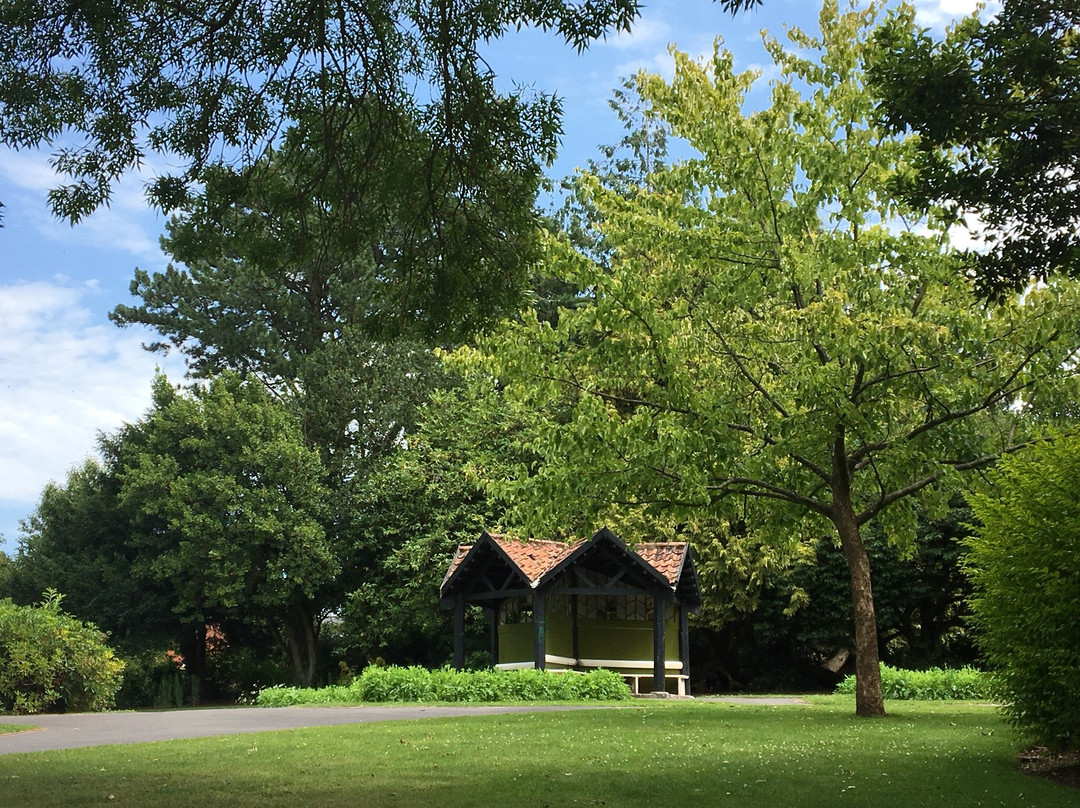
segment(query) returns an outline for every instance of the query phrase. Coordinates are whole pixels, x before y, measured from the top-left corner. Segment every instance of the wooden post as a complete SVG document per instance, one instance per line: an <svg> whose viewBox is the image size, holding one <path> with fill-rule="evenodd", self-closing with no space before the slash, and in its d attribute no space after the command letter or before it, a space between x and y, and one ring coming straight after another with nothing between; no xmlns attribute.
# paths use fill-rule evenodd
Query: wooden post
<svg viewBox="0 0 1080 808"><path fill-rule="evenodd" d="M454 636L453 665L456 670L463 670L464 666L464 622L465 602L463 593L459 592L454 595L453 612L453 630Z"/></svg>
<svg viewBox="0 0 1080 808"><path fill-rule="evenodd" d="M546 593L542 591L533 591L533 617L535 633L534 638L534 667L539 670L544 670L546 663Z"/></svg>
<svg viewBox="0 0 1080 808"><path fill-rule="evenodd" d="M572 633L572 655L576 661L580 659L579 636L579 628L578 624L579 618L579 605L578 603L580 596L575 594L569 596L571 600L572 625L571 629ZM575 662L575 668L579 667Z"/></svg>
<svg viewBox="0 0 1080 808"><path fill-rule="evenodd" d="M499 615L501 602L496 601L490 612L490 626L491 630L490 643L490 648L491 664L494 668L499 662Z"/></svg>
<svg viewBox="0 0 1080 808"><path fill-rule="evenodd" d="M655 594L653 598L653 609L654 613L653 628L653 657L653 671L654 677L653 692L666 692L665 669L665 613L666 597L661 594Z"/></svg>
<svg viewBox="0 0 1080 808"><path fill-rule="evenodd" d="M682 664L681 674L689 677L690 663L690 659L688 635L688 611L685 604L678 605L679 615L679 642L680 660ZM689 678L685 679L685 694L690 696L690 691Z"/></svg>

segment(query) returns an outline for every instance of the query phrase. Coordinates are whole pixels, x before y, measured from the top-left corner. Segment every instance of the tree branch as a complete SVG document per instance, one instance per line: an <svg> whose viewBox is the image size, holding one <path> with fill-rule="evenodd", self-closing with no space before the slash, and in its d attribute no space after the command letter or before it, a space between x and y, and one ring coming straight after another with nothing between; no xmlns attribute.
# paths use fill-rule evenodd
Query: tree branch
<svg viewBox="0 0 1080 808"><path fill-rule="evenodd" d="M706 490L714 492L717 499L732 495L744 495L769 499L779 500L802 506L819 514L826 516L830 515L829 507L809 497L755 478L732 477L707 486Z"/></svg>

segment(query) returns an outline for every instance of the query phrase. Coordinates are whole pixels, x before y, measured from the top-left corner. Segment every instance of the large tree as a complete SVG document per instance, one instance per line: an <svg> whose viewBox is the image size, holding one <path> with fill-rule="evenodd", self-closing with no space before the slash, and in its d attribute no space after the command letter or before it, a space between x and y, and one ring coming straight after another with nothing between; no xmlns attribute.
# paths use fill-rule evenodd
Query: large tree
<svg viewBox="0 0 1080 808"><path fill-rule="evenodd" d="M981 237L981 246L967 257L980 295L998 297L1056 273L1080 278L1080 196L1075 191L1080 162L1080 6L1072 0L1005 0L999 14L985 20L967 18L938 42L915 25L913 8L905 6L894 12L875 34L877 48L867 70L874 90L882 97L878 113L893 130L917 132L919 147L908 167L895 178L897 190L916 206L943 205Z"/></svg>
<svg viewBox="0 0 1080 808"><path fill-rule="evenodd" d="M126 544L133 555L133 567L139 575L168 589L174 613L202 639L195 651L205 650L205 626L226 618L249 624L268 624L281 631L300 682L311 685L318 656L318 634L326 610L317 597L320 588L337 574L338 566L322 525L329 494L323 482L324 472L317 454L304 444L295 415L271 400L262 386L227 373L183 396L161 376L154 383L154 405L148 415L104 442L119 483L116 502L128 521Z"/></svg>
<svg viewBox="0 0 1080 808"><path fill-rule="evenodd" d="M820 38L790 30L794 50L766 41L779 70L768 108L748 114L745 96L756 76L734 72L731 55L721 50L705 65L677 53L675 80L639 75L639 91L660 118L699 155L650 175L648 189L628 197L585 177L611 259L600 263L553 237L546 246L549 268L592 292L587 306L562 311L555 327L528 316L485 343L493 373L539 414L558 406L562 415L533 444L544 459L536 474L507 487L519 500L518 515L539 529L570 520L617 520L624 510L642 508L663 518L740 513L745 501L762 500L770 505L763 529L776 543L829 534L840 543L849 573L857 661L857 713L882 715L877 627L864 527L875 521L901 547L915 538L917 499L941 514L958 473L984 466L1026 439L1018 429L1023 395L1068 373L1076 344L1078 291L1066 283L987 309L975 304L939 221L906 222L907 209L886 193L887 180L911 158L913 143L881 131L873 122L873 98L864 88L861 68L874 9L839 14L836 1L825 3Z"/></svg>
<svg viewBox="0 0 1080 808"><path fill-rule="evenodd" d="M111 316L119 325L144 324L154 329L164 338L147 346L156 351L181 350L193 376L204 379L227 370L257 377L273 395L298 410L306 442L319 450L333 480L346 480L365 459L384 455L413 423L415 408L440 381L438 363L427 349L410 337L373 337L380 329L374 322L386 315L394 292L377 290L384 276L371 251L346 251L325 236L325 208L310 199L273 213L274 201L291 193L270 160L259 168L242 201L214 210L204 203L170 222L162 247L178 261L161 273L137 272L131 288L141 305L118 305Z"/></svg>

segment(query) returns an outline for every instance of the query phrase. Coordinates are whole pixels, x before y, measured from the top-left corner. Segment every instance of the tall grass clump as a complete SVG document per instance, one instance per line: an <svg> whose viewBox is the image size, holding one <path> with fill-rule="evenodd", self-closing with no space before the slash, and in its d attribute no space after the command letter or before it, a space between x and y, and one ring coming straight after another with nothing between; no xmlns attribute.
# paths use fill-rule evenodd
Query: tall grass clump
<svg viewBox="0 0 1080 808"><path fill-rule="evenodd" d="M630 690L620 675L610 671L596 670L584 674L548 672L530 669L505 671L501 670L457 671L447 668L429 670L419 667L387 667L369 666L350 684L314 689L276 687L263 690L258 694L257 705L271 707L328 704L434 702L465 703L552 701L609 701L630 699Z"/></svg>
<svg viewBox="0 0 1080 808"><path fill-rule="evenodd" d="M956 669L934 668L919 671L899 669L881 663L883 697L887 699L925 701L952 700L987 700L993 697L991 678L988 674L970 667ZM837 693L851 695L855 693L855 676L848 676L838 686Z"/></svg>

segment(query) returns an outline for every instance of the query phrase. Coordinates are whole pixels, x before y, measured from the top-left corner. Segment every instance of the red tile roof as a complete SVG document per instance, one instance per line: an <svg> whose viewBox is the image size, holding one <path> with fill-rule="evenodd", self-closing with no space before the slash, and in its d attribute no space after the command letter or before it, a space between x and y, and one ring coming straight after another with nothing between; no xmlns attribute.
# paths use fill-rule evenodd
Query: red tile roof
<svg viewBox="0 0 1080 808"><path fill-rule="evenodd" d="M569 543L546 540L530 539L526 541L501 537L493 537L510 558L525 575L530 582L535 582L564 559L581 543L580 539Z"/></svg>
<svg viewBox="0 0 1080 808"><path fill-rule="evenodd" d="M639 543L633 549L644 561L658 571L673 588L677 584L686 552L687 544L672 542L658 542L656 543Z"/></svg>
<svg viewBox="0 0 1080 808"><path fill-rule="evenodd" d="M489 534L495 543L504 551L511 561L524 575L533 584L571 554L585 540L579 539L569 542L532 539L522 540L495 534ZM685 543L663 542L659 543L640 543L632 549L643 561L657 571L673 588L677 585L687 547ZM444 579L444 585L450 578L474 545L464 544L459 547Z"/></svg>

